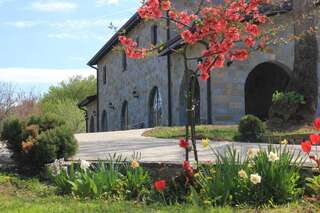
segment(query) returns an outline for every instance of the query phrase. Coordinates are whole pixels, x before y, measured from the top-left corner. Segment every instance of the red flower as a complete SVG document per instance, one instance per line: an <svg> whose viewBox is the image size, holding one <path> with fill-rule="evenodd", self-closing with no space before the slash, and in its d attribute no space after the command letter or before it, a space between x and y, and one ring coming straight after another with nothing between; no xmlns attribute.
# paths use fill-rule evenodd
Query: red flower
<svg viewBox="0 0 320 213"><path fill-rule="evenodd" d="M184 161L183 164L183 168L191 177L193 174L193 169L190 163L188 162L190 161Z"/></svg>
<svg viewBox="0 0 320 213"><path fill-rule="evenodd" d="M318 130L320 130L320 118L316 118L318 119L315 119L313 123L314 127Z"/></svg>
<svg viewBox="0 0 320 213"><path fill-rule="evenodd" d="M260 31L257 25L248 23L246 25L246 31L253 36L258 36L260 33Z"/></svg>
<svg viewBox="0 0 320 213"><path fill-rule="evenodd" d="M180 147L183 148L188 148L189 144L189 142L188 141L184 139L180 139L179 144Z"/></svg>
<svg viewBox="0 0 320 213"><path fill-rule="evenodd" d="M316 134L312 134L308 137L310 137L310 140L313 145L318 144L320 141L320 136Z"/></svg>
<svg viewBox="0 0 320 213"><path fill-rule="evenodd" d="M164 180L161 180L154 182L154 188L158 191L163 191L166 187L166 181Z"/></svg>
<svg viewBox="0 0 320 213"><path fill-rule="evenodd" d="M312 145L310 141L306 141L302 143L301 144L301 149L304 151L302 152L309 153L311 151L312 147Z"/></svg>

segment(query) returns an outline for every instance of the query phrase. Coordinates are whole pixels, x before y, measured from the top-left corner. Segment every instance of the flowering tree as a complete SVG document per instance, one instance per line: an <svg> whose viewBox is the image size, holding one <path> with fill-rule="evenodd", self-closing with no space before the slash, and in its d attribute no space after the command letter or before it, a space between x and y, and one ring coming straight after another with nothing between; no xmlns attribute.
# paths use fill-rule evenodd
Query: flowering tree
<svg viewBox="0 0 320 213"><path fill-rule="evenodd" d="M222 68L227 64L233 61L243 61L247 59L251 51L261 49L265 46L266 40L266 35L261 28L261 24L265 24L269 19L259 11L260 7L269 3L270 0L224 0L223 4L215 4L210 0L201 0L195 1L197 6L193 12L179 11L175 8L171 0L146 0L141 8L139 8L138 13L141 18L147 20L165 20L173 23L180 35L183 46L181 51L184 61L184 70L186 78L187 104L187 114L186 135L184 140L180 141L180 146L186 149L186 162L189 158L188 154L191 149L189 142L190 137L196 162L198 163L198 158L195 133L195 115L196 102L194 93L195 89L195 83L194 79L199 77L203 80L208 80L212 70ZM164 48L163 44L156 46L152 45L146 48L138 47L137 43L132 39L121 34L119 41L124 48L128 57L138 59L146 57L148 55ZM187 54L188 48L198 44L204 45L205 49L196 57L191 57ZM190 61L194 61L197 65L196 69L191 69L188 65ZM188 163L183 164L189 168ZM171 48L170 50L177 52Z"/></svg>

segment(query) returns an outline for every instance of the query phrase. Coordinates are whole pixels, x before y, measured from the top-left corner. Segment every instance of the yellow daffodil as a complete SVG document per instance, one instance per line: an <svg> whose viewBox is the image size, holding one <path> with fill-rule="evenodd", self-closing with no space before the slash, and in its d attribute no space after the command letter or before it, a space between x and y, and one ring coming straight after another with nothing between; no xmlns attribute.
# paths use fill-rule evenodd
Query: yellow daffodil
<svg viewBox="0 0 320 213"><path fill-rule="evenodd" d="M134 169L139 167L140 166L137 160L132 160L131 164L131 168L133 168Z"/></svg>
<svg viewBox="0 0 320 213"><path fill-rule="evenodd" d="M281 141L280 144L287 145L288 144L288 140L286 139L285 139Z"/></svg>
<svg viewBox="0 0 320 213"><path fill-rule="evenodd" d="M205 149L206 148L209 146L209 140L207 137L206 139L202 139L202 145Z"/></svg>
<svg viewBox="0 0 320 213"><path fill-rule="evenodd" d="M242 169L242 171L241 169L238 173L241 178L247 178L248 177L246 172Z"/></svg>
<svg viewBox="0 0 320 213"><path fill-rule="evenodd" d="M195 173L194 176L195 178L196 176L196 178L200 176L200 174L199 173Z"/></svg>
<svg viewBox="0 0 320 213"><path fill-rule="evenodd" d="M273 162L279 160L279 155L278 157L277 153L271 151L268 155L268 158L269 162Z"/></svg>

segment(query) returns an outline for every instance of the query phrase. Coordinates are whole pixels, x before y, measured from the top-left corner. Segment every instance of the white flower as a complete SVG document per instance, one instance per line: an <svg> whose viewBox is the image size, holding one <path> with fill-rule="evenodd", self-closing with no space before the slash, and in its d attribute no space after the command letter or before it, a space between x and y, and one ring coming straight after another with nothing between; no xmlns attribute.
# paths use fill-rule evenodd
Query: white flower
<svg viewBox="0 0 320 213"><path fill-rule="evenodd" d="M268 159L271 163L272 162L279 160L279 159L278 155L274 152L271 151L268 155Z"/></svg>
<svg viewBox="0 0 320 213"><path fill-rule="evenodd" d="M242 171L241 169L238 173L241 178L247 178L248 177L246 172L242 169Z"/></svg>
<svg viewBox="0 0 320 213"><path fill-rule="evenodd" d="M261 183L261 176L260 175L256 173L257 174L251 174L250 176L250 180L253 184L257 185L255 184Z"/></svg>
<svg viewBox="0 0 320 213"><path fill-rule="evenodd" d="M248 149L247 155L249 159L251 159L255 157L255 155L256 157L259 151L259 149L249 148L251 149Z"/></svg>
<svg viewBox="0 0 320 213"><path fill-rule="evenodd" d="M82 160L80 162L80 168L84 170L86 170L90 167L90 163L88 161Z"/></svg>

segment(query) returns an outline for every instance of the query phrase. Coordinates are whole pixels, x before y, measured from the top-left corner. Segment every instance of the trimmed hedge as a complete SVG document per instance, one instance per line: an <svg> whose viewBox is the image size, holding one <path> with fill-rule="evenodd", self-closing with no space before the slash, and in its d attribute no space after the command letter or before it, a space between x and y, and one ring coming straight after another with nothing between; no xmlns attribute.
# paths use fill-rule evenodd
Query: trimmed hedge
<svg viewBox="0 0 320 213"><path fill-rule="evenodd" d="M260 142L262 138L266 131L266 127L262 121L257 117L252 115L246 115L241 118L238 128L239 135L239 139L242 141L255 142Z"/></svg>

